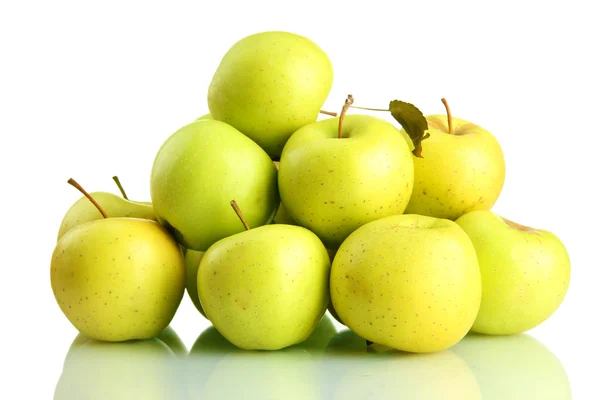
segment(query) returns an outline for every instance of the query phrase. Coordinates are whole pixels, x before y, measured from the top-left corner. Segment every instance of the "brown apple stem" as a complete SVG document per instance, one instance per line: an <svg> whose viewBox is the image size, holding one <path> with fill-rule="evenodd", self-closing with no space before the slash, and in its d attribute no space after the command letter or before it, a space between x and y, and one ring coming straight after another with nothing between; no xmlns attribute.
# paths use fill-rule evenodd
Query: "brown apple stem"
<svg viewBox="0 0 600 400"><path fill-rule="evenodd" d="M441 100L445 107L447 115L448 125L448 131L452 136L453 132L452 117L448 102L447 101L445 98L442 98Z"/></svg>
<svg viewBox="0 0 600 400"><path fill-rule="evenodd" d="M338 126L338 138L343 138L342 131L343 123L346 113L348 109L353 103L354 99L351 93L347 97L340 113L339 121Z"/></svg>
<svg viewBox="0 0 600 400"><path fill-rule="evenodd" d="M108 218L107 214L106 213L103 209L89 193L78 183L72 178L71 177L68 181L69 184L73 186L81 192L99 211L102 214L103 218Z"/></svg>
<svg viewBox="0 0 600 400"><path fill-rule="evenodd" d="M326 115L332 116L333 117L337 117L337 113L335 112L328 111L324 110L320 110L320 113Z"/></svg>
<svg viewBox="0 0 600 400"><path fill-rule="evenodd" d="M353 108L358 109L371 111L386 112L390 112L390 110L389 109L373 108L363 107L351 105L350 107Z"/></svg>
<svg viewBox="0 0 600 400"><path fill-rule="evenodd" d="M236 201L235 200L231 200L230 204L233 209L242 223L245 229L246 230L250 230L250 228L243 214Z"/></svg>
<svg viewBox="0 0 600 400"><path fill-rule="evenodd" d="M128 200L128 196L127 196L125 191L119 180L118 176L113 176L112 178L118 187L124 199Z"/></svg>

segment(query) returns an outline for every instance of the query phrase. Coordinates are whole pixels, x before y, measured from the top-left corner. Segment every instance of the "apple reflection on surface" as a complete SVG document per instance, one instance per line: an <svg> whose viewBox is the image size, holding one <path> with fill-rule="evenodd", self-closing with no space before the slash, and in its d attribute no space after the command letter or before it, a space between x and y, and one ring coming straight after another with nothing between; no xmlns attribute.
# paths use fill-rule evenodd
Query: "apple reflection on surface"
<svg viewBox="0 0 600 400"><path fill-rule="evenodd" d="M350 330L339 332L331 341L326 352L327 356L321 362L322 398L345 399L394 399L398 398L419 399L469 400L482 398L475 376L465 361L450 351L426 354L417 354L401 352L376 345L366 346L365 340L359 337Z"/></svg>
<svg viewBox="0 0 600 400"><path fill-rule="evenodd" d="M474 333L470 333L460 342L449 350L465 360L477 378L482 395L485 400L530 400L534 399L555 400L566 400L571 399L571 393L570 384L566 373L559 359L547 348L531 336L524 334L508 336L488 336Z"/></svg>
<svg viewBox="0 0 600 400"><path fill-rule="evenodd" d="M92 340L80 334L75 338L65 358L62 374L56 386L54 398L58 400L69 399L163 399L182 398L184 386L178 386L181 365L187 354L185 347L177 335L170 327L154 339L113 343Z"/></svg>
<svg viewBox="0 0 600 400"><path fill-rule="evenodd" d="M279 351L248 351L239 349L230 343L213 327L207 328L197 339L190 352L187 365L189 384L189 393L191 398L225 399L320 399L318 363L330 340L337 333L329 316L324 316L311 336L304 342Z"/></svg>

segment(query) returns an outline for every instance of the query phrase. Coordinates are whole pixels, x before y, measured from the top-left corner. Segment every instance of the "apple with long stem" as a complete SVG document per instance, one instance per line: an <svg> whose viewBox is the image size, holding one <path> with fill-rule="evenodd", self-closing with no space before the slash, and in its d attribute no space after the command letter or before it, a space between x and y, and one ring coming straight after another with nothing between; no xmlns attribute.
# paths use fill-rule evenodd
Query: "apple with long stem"
<svg viewBox="0 0 600 400"><path fill-rule="evenodd" d="M177 243L165 228L155 221L136 218L109 218L98 202L71 178L68 182L81 191L104 218L81 224L71 229L58 241L52 256L50 271L52 289L57 302L66 317L83 334L93 339L108 341L120 341L152 338L164 330L172 319L182 298L185 286L185 269L183 257Z"/></svg>

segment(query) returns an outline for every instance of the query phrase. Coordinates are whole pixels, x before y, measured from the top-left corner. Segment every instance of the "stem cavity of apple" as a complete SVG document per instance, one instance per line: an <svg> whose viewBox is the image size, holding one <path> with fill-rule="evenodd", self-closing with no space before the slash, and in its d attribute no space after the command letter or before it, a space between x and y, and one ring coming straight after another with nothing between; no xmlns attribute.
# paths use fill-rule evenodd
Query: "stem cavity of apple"
<svg viewBox="0 0 600 400"><path fill-rule="evenodd" d="M326 115L332 116L333 117L337 117L337 113L335 112L328 111L324 110L320 110L320 113Z"/></svg>
<svg viewBox="0 0 600 400"><path fill-rule="evenodd" d="M89 193L78 183L72 178L68 179L68 183L77 189L95 206L105 219L109 217L107 215L106 213L103 209Z"/></svg>
<svg viewBox="0 0 600 400"><path fill-rule="evenodd" d="M118 176L113 176L112 178L118 187L124 199L128 200L128 196L127 196L125 191L119 180Z"/></svg>
<svg viewBox="0 0 600 400"><path fill-rule="evenodd" d="M338 128L338 137L339 139L343 138L343 136L342 131L344 118L346 114L348 109L350 108L354 101L352 94L349 94L347 97L340 113Z"/></svg>
<svg viewBox="0 0 600 400"><path fill-rule="evenodd" d="M448 102L447 101L445 98L442 98L441 100L445 107L447 115L448 127L448 132L451 136L453 133L452 117Z"/></svg>
<svg viewBox="0 0 600 400"><path fill-rule="evenodd" d="M243 214L236 201L235 200L231 200L230 204L233 209L245 228L245 230L250 230L250 228Z"/></svg>

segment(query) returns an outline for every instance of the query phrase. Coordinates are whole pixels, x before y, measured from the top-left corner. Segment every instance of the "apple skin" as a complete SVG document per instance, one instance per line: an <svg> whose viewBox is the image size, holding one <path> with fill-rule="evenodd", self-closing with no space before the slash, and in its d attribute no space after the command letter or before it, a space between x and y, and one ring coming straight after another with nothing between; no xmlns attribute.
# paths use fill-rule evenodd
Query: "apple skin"
<svg viewBox="0 0 600 400"><path fill-rule="evenodd" d="M150 339L162 332L170 323L181 301L185 287L185 265L179 246L163 226L154 221L130 218L108 218L79 225L72 229L59 240L53 253L50 272L52 289L58 304L65 315L78 331L93 339L108 341L122 341L134 339Z"/></svg>
<svg viewBox="0 0 600 400"><path fill-rule="evenodd" d="M397 215L371 222L359 228L346 239L336 254L331 271L330 289L333 306L344 323L360 336L372 342L408 352L432 352L447 349L467 334L478 312L481 298L481 281L476 253L469 238L457 224L448 220L416 215Z"/></svg>
<svg viewBox="0 0 600 400"><path fill-rule="evenodd" d="M506 335L524 332L542 323L556 311L566 295L570 280L570 263L568 253L561 241L552 233L523 226L503 218L490 211L477 211L466 214L456 221L472 240L478 255L482 281L482 300L480 310L472 330L481 333L495 335Z"/></svg>
<svg viewBox="0 0 600 400"><path fill-rule="evenodd" d="M244 227L230 207L230 201L235 200L244 211L246 219L252 228L270 223L273 219L280 201L277 186L277 172L269 156L255 143L234 128L222 122L211 120L199 120L185 126L172 135L163 145L155 158L151 178L151 194L155 210L161 222L169 227L179 242L188 249L204 251L216 241L242 231Z"/></svg>
<svg viewBox="0 0 600 400"><path fill-rule="evenodd" d="M347 115L343 123L343 138L338 138L338 118L331 118L308 125L296 131L287 143L281 157L278 180L281 199L291 217L297 222L317 234L328 248L336 249L349 234L365 223L390 215L401 214L408 203L413 184L413 158L406 140L392 124L374 117L363 115Z"/></svg>
<svg viewBox="0 0 600 400"><path fill-rule="evenodd" d="M198 296L197 283L198 268L204 252L200 252L192 250L187 250L185 255L186 275L186 290L188 294L194 305L201 314L203 316L206 318L206 315L201 304Z"/></svg>
<svg viewBox="0 0 600 400"><path fill-rule="evenodd" d="M273 158L278 158L287 140L296 130L305 125L316 121L320 110L330 91L333 81L333 68L327 55L311 40L295 34L284 32L263 32L246 37L237 42L224 56L213 77L208 91L208 104L211 116L215 119L231 124L257 143Z"/></svg>
<svg viewBox="0 0 600 400"><path fill-rule="evenodd" d="M107 192L92 192L90 194L101 206L109 218L116 217L126 217L157 220L157 218L151 203L131 201ZM82 196L69 208L62 221L60 226L57 240L59 240L70 230L76 226L90 221L102 219L103 217L99 210L86 197Z"/></svg>
<svg viewBox="0 0 600 400"><path fill-rule="evenodd" d="M286 225L267 225L237 234L217 242L207 250L200 263L198 275L198 292L201 303L208 318L223 336L239 348L251 350L276 350L302 342L310 336L323 316L329 300L328 287L330 263L327 251L316 235L302 227Z"/></svg>
<svg viewBox="0 0 600 400"><path fill-rule="evenodd" d="M430 137L422 142L422 158L414 157L414 188L405 212L409 214L418 214L453 220L470 211L491 209L499 196L504 183L505 173L505 165L503 153L497 139L486 130L470 122L453 117L453 134L448 133L447 115L432 115L427 117Z"/></svg>
<svg viewBox="0 0 600 400"><path fill-rule="evenodd" d="M569 380L565 370L558 358L542 344L532 337L524 334L500 337L495 337L473 333L469 334L449 350L465 360L474 373L479 385L483 399L490 400L505 400L556 399L566 400L571 399L571 390Z"/></svg>

